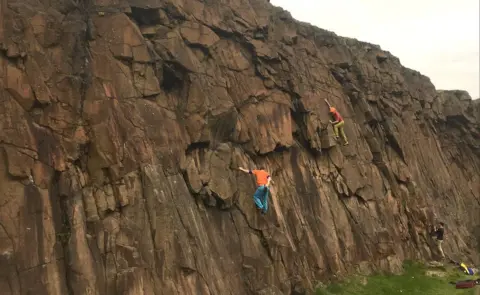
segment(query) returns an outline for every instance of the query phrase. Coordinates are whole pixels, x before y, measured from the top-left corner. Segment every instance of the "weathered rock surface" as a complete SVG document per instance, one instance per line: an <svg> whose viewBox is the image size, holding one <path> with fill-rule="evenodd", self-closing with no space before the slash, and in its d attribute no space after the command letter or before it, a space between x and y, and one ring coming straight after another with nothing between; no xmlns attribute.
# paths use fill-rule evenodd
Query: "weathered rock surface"
<svg viewBox="0 0 480 295"><path fill-rule="evenodd" d="M480 232L480 104L461 91L437 91L426 76L402 67L398 59L377 46L349 39L294 21L288 13L262 0L199 1L195 0L2 0L0 7L0 285L2 295L44 295L272 294L308 294L321 279L355 271L398 270L403 259L431 259L433 244L427 233L427 225L440 219L447 223L446 253L476 259ZM274 178L272 209L265 217L258 214L252 201L253 179L231 168L239 166L253 167L264 163ZM336 106L345 117L350 146L338 146L333 139L324 98Z"/></svg>

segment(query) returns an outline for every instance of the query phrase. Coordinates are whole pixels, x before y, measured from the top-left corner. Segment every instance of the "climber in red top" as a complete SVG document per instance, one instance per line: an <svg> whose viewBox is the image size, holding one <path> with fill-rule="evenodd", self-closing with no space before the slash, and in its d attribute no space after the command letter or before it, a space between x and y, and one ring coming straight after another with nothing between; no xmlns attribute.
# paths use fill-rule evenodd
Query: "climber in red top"
<svg viewBox="0 0 480 295"><path fill-rule="evenodd" d="M348 145L348 141L344 131L344 121L342 117L339 113L334 107L330 107L330 112L334 118L335 121L330 121L330 122L333 126L336 140L340 139L339 138L339 132L344 142L344 145Z"/></svg>
<svg viewBox="0 0 480 295"><path fill-rule="evenodd" d="M268 186L270 186L271 178L268 172L262 167L258 170L251 170L240 167L238 169L246 173L252 174L256 177L257 189L254 195L254 201L256 205L262 211L262 215L266 213L268 209L268 198L269 190Z"/></svg>

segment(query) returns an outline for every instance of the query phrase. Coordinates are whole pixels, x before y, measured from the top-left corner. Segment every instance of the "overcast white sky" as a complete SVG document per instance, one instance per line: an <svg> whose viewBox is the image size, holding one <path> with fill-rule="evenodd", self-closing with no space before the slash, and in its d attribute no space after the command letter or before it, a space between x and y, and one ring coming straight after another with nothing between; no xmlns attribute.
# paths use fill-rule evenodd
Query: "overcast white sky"
<svg viewBox="0 0 480 295"><path fill-rule="evenodd" d="M480 36L479 11L479 0L330 0L326 1L318 0L270 0L273 5L282 7L290 12L294 18L334 32L338 35L355 38L359 40L380 45L385 50L400 58L401 63L405 66L419 71L430 78L437 89L460 89L467 90L474 99L479 98L480 94L479 53Z"/></svg>

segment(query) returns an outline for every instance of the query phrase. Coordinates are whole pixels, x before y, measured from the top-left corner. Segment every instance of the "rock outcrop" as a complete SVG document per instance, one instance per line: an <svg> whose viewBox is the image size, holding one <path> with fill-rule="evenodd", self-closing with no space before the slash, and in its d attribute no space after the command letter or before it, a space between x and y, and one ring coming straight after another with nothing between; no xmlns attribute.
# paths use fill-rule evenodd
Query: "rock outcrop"
<svg viewBox="0 0 480 295"><path fill-rule="evenodd" d="M450 256L465 256L478 262L480 227L480 104L461 91L437 91L427 77L401 66L398 59L378 46L346 38L293 20L289 13L262 0L2 0L0 6L0 287L2 295L103 295L310 294L318 282L333 276L340 276L357 271L398 271L403 259L430 259L434 248L427 227L439 219L447 223L445 250ZM252 178L233 169L239 166L252 167L265 164L275 180L270 212L263 217L256 211L251 197L255 188ZM325 98L344 115L350 146L340 146L333 140Z"/></svg>

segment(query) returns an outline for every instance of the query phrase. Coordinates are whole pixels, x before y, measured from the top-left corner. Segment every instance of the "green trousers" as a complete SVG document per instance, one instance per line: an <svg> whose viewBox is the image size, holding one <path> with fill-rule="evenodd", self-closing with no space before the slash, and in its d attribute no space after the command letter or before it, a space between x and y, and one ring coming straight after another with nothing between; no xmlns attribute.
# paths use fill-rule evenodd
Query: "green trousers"
<svg viewBox="0 0 480 295"><path fill-rule="evenodd" d="M344 121L342 121L338 123L333 125L334 131L336 138L340 137L338 136L340 135L346 144L348 141L344 131Z"/></svg>

